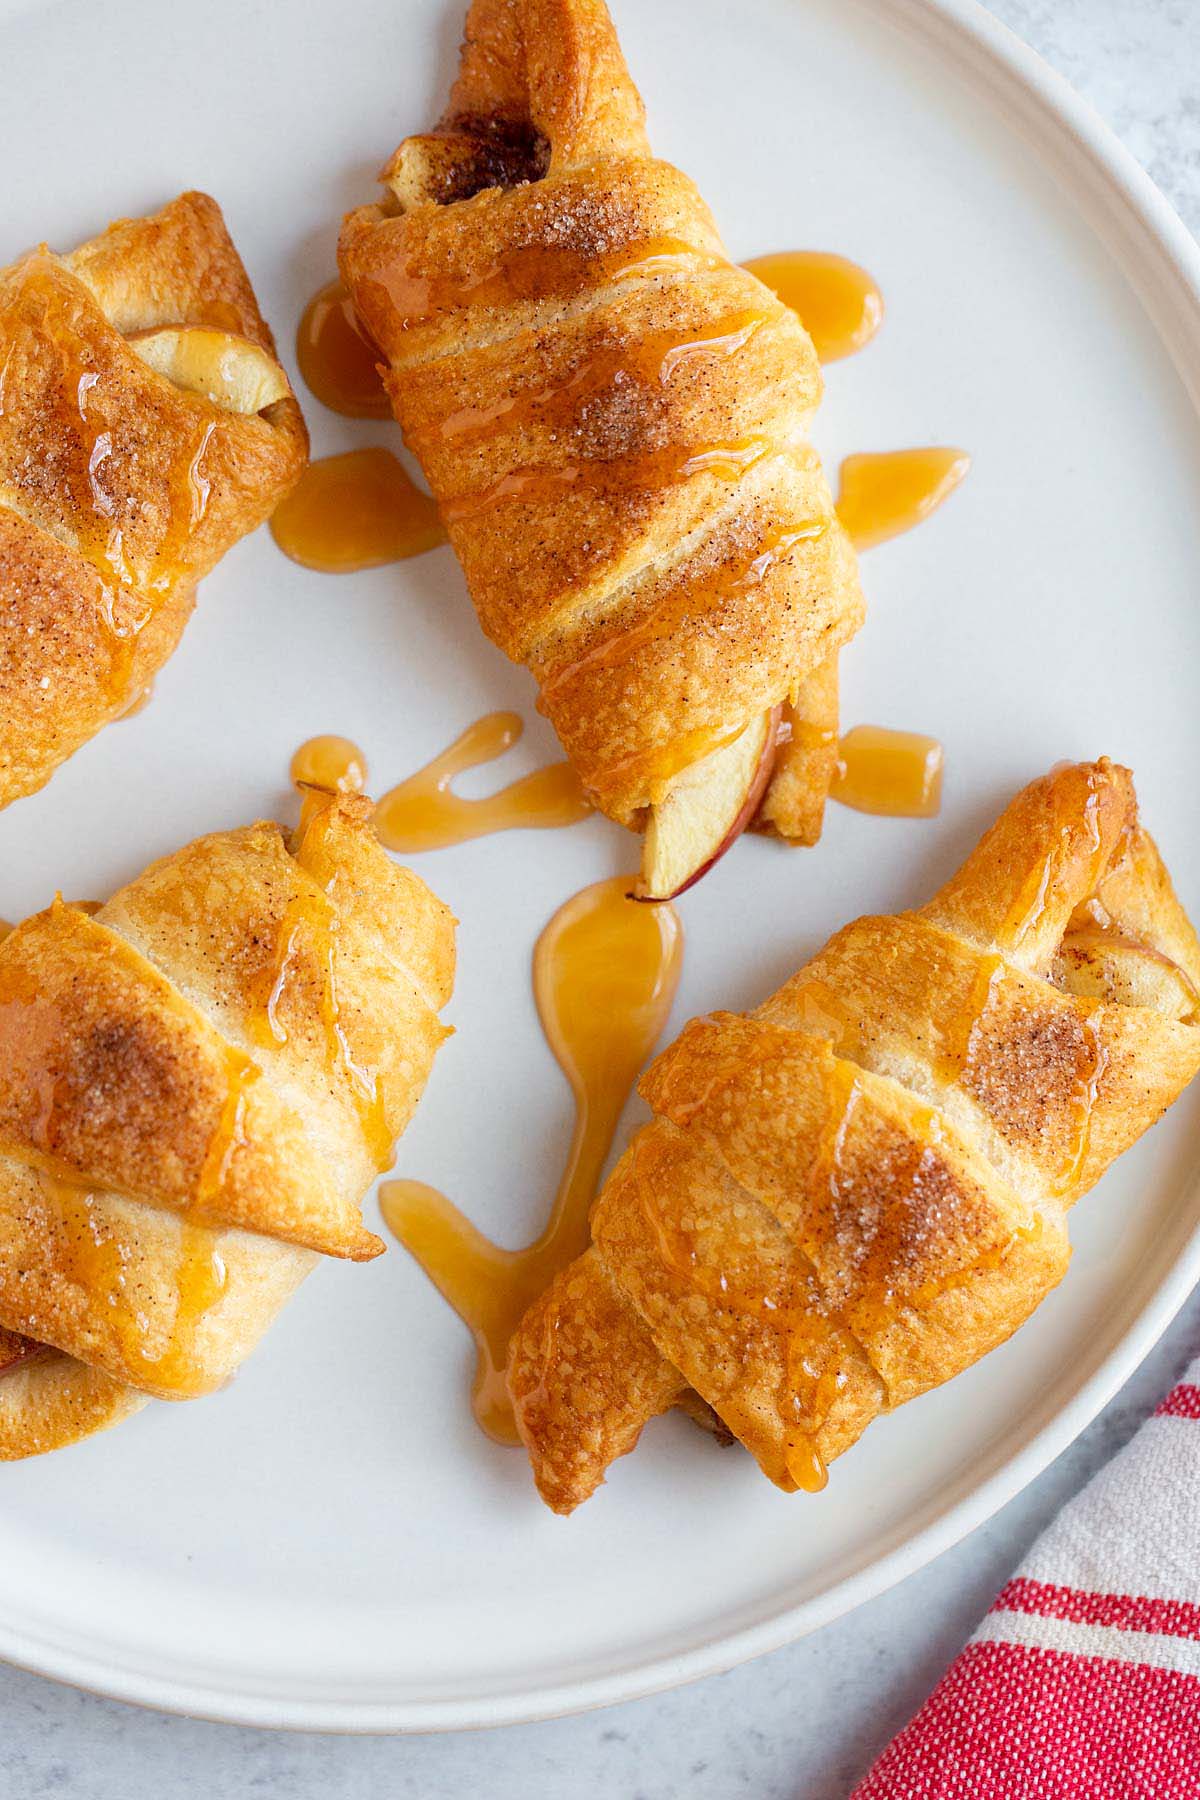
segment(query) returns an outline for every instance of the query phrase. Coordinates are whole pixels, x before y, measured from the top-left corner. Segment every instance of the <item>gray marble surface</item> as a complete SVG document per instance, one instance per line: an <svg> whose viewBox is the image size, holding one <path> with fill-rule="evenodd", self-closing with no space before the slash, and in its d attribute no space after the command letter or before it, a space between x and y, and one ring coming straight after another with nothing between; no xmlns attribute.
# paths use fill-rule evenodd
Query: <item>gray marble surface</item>
<svg viewBox="0 0 1200 1800"><path fill-rule="evenodd" d="M261 1793L283 1800L451 1800L485 1794L496 1800L757 1800L842 1800L877 1752L926 1694L1030 1541L1061 1505L1128 1437L1146 1410L1200 1344L1200 1293L1114 1403L1033 1486L972 1537L902 1585L817 1635L751 1665L672 1694L573 1719L453 1738L341 1739L238 1730L142 1712L64 1689L21 1672L0 1669L0 1800L70 1795L71 1800L141 1800L201 1792L230 1800ZM1047 57L1110 121L1194 230L1200 232L1200 0L992 0L992 10Z"/></svg>

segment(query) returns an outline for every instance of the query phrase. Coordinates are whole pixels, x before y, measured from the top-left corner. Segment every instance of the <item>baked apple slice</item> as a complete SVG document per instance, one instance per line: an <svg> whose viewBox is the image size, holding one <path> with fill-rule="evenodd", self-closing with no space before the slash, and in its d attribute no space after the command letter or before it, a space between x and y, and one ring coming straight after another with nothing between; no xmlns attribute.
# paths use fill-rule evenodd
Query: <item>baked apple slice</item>
<svg viewBox="0 0 1200 1800"><path fill-rule="evenodd" d="M5 1328L0 1328L0 1378L32 1359L48 1353L46 1346Z"/></svg>
<svg viewBox="0 0 1200 1800"><path fill-rule="evenodd" d="M663 800L652 809L645 834L642 869L635 897L649 902L675 898L695 883L725 853L754 818L770 778L775 758L779 707L757 717L734 738L681 772Z"/></svg>
<svg viewBox="0 0 1200 1800"><path fill-rule="evenodd" d="M131 333L127 341L143 362L183 391L204 395L223 409L242 414L256 414L290 394L288 379L282 368L265 350L240 335L205 326L167 325Z"/></svg>

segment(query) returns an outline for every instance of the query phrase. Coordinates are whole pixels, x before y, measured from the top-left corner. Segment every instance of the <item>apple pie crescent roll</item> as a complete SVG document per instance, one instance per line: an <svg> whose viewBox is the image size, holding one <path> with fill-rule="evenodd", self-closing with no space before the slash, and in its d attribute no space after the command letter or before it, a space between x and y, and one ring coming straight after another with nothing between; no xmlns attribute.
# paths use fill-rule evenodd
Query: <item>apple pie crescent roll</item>
<svg viewBox="0 0 1200 1800"><path fill-rule="evenodd" d="M624 825L645 828L676 789L686 796L647 842L648 893L676 892L757 810L774 758L776 715L857 629L863 612L855 559L807 432L822 391L817 356L800 320L754 277L728 260L711 216L690 180L649 152L640 104L602 0L474 0L450 106L434 132L405 140L384 172L385 202L350 213L341 232L339 261L362 322L380 348L392 407L437 499L485 632L535 676L545 711L597 806ZM812 807L792 831L792 810L767 796L765 817L786 835L812 834Z"/></svg>
<svg viewBox="0 0 1200 1800"><path fill-rule="evenodd" d="M205 195L188 192L153 217L123 220L66 257L41 248L0 272L0 807L39 788L69 755L137 700L175 647L192 608L195 585L237 540L262 522L298 476L308 453L303 420L218 207Z"/></svg>
<svg viewBox="0 0 1200 1800"><path fill-rule="evenodd" d="M360 1202L410 1119L445 1031L437 1015L451 993L454 958L452 917L421 881L386 857L369 826L369 801L329 797L292 841L271 823L206 837L155 864L93 914L57 900L0 943L0 1460L47 1450L116 1421L152 1395L175 1400L211 1392L235 1370L321 1253L362 1261L383 1248L361 1219Z"/></svg>
<svg viewBox="0 0 1200 1800"><path fill-rule="evenodd" d="M1018 795L954 877L920 910L850 924L754 1013L697 1018L649 1068L639 1087L656 1117L637 1133L594 1205L591 1248L558 1277L521 1322L510 1350L509 1385L542 1498L562 1513L584 1501L654 1413L695 1396L753 1453L767 1477L787 1491L823 1485L825 1464L851 1446L874 1417L953 1377L1014 1332L1064 1274L1069 1256L1066 1211L1167 1108L1200 1068L1200 945L1138 814L1130 772L1104 761L1060 768Z"/></svg>

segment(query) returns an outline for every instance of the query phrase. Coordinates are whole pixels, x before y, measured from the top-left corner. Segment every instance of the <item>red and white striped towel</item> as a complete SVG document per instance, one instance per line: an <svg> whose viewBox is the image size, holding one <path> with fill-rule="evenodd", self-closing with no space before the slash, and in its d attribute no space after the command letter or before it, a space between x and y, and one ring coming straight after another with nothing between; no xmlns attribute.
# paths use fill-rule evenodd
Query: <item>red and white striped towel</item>
<svg viewBox="0 0 1200 1800"><path fill-rule="evenodd" d="M1197 1360L1124 1450L1059 1514L912 1722L894 1739L850 1800L1200 1800L1200 1364Z"/></svg>

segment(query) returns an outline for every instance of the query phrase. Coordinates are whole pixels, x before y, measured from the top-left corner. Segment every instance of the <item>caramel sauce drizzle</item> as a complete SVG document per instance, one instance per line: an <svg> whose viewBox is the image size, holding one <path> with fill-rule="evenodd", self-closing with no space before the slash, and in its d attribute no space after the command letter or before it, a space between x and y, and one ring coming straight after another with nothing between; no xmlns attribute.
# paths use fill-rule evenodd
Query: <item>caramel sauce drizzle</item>
<svg viewBox="0 0 1200 1800"><path fill-rule="evenodd" d="M234 1158L248 1143L245 1127L245 1116L249 1090L262 1073L252 1059L234 1046L224 1043L226 1094L216 1128L209 1143L199 1176L195 1195L190 1211L194 1217L201 1217L210 1210L224 1188Z"/></svg>
<svg viewBox="0 0 1200 1800"><path fill-rule="evenodd" d="M668 270L680 255L705 268L720 266L721 259L697 251L681 240L663 238L594 259L569 246L518 246L502 260L472 278L427 277L394 268L373 278L387 295L405 329L462 306L495 304L553 296L577 284L589 270L601 280L649 277ZM319 289L306 306L297 333L297 357L304 380L316 397L337 413L360 418L391 418L391 408L381 376L382 354L362 324L344 284L336 278ZM571 392L576 383L588 385L606 379L600 359L559 390L513 398L487 410L468 408L451 415L441 429L445 438L472 437L505 413L524 419L549 400ZM662 378L668 380L679 357L689 354L685 344L673 362L670 347L664 348ZM757 314L739 339L742 343L761 320ZM609 376L627 360L627 353L609 369ZM728 353L739 346L732 342L724 347ZM642 356L653 354L649 341Z"/></svg>
<svg viewBox="0 0 1200 1800"><path fill-rule="evenodd" d="M621 660L640 649L667 636L688 618L699 618L735 593L754 590L790 553L797 544L820 537L827 528L826 520L818 519L775 530L762 549L733 573L722 562L698 583L687 579L645 618L587 645L579 655L559 666L541 682L543 693L547 697L572 681L585 669ZM705 751L688 752L687 762ZM705 748L717 747L710 740Z"/></svg>
<svg viewBox="0 0 1200 1800"><path fill-rule="evenodd" d="M523 722L515 712L496 712L479 719L420 771L385 794L377 805L376 828L381 842L390 850L409 853L438 848L502 830L557 827L573 824L592 812L574 768L564 760L536 770L483 799L465 799L455 794L451 784L458 774L502 756L522 736Z"/></svg>
<svg viewBox="0 0 1200 1800"><path fill-rule="evenodd" d="M108 1310L107 1322L131 1383L187 1394L194 1330L224 1294L228 1275L213 1231L185 1219L181 1224L180 1251L176 1274L176 1306L163 1349L152 1348L150 1323L139 1295L129 1287L129 1252L97 1213L94 1193L88 1186L39 1170L38 1178L59 1250L59 1265L66 1277L93 1300L102 1300Z"/></svg>
<svg viewBox="0 0 1200 1800"><path fill-rule="evenodd" d="M566 381L554 386L525 389L486 409L466 408L451 414L441 427L442 439L466 443L488 433L501 421L506 429L519 429L537 421L564 429L581 406L618 380L632 378L644 385L666 387L679 369L698 360L729 357L739 351L767 320L764 313L741 309L701 331L680 336L677 327L653 332L637 338L602 343ZM612 464L623 487L651 490L707 472L734 481L775 448L768 440L754 436L732 442L669 447L637 457L619 456ZM601 458L512 470L484 488L443 501L443 515L450 524L491 509L509 499L545 500L584 477L603 478L607 465Z"/></svg>
<svg viewBox="0 0 1200 1800"><path fill-rule="evenodd" d="M571 1149L546 1227L536 1241L521 1250L506 1250L484 1237L445 1196L417 1181L390 1181L380 1192L384 1219L474 1334L477 1353L472 1402L477 1423L494 1440L511 1445L519 1440L505 1381L508 1345L521 1316L558 1272L588 1247L588 1211L633 1080L659 1038L674 996L681 964L682 930L671 906L643 907L628 898L628 877L589 886L567 902L544 928L534 951L534 992L543 1029L575 1095L576 1119Z"/></svg>
<svg viewBox="0 0 1200 1800"><path fill-rule="evenodd" d="M700 473L709 473L733 482L775 449L769 439L751 438L722 444L667 448L635 459L620 457L612 465L623 488L651 491L670 483L681 483ZM571 487L582 477L593 477L607 465L594 461L584 461L554 466L533 466L510 471L485 488L443 502L442 514L449 525L491 510L505 501L518 500L537 503L550 499L559 489Z"/></svg>
<svg viewBox="0 0 1200 1800"><path fill-rule="evenodd" d="M165 1328L154 1327L138 1294L128 1290L129 1251L97 1211L95 1189L55 1154L56 1083L42 1084L37 1116L29 1122L29 1139L46 1217L46 1230L59 1246L59 1265L67 1277L105 1310L102 1316L119 1348L132 1383L188 1393L192 1333L225 1291L226 1271L218 1246L218 1232L201 1223L218 1201L236 1154L246 1145L245 1114L248 1091L261 1072L251 1058L233 1046L221 1044L226 1089L190 1202L179 1216L180 1237L173 1319ZM4 1039L12 1055L20 1050L22 1079L35 1079L39 1038L59 1032L52 1003L21 981L19 970L9 970L0 1009ZM73 909L91 915L101 910L99 902L79 902ZM165 1347L152 1351L149 1345L165 1332ZM56 896L55 908L66 904Z"/></svg>
<svg viewBox="0 0 1200 1800"><path fill-rule="evenodd" d="M512 469L485 487L444 500L440 513L388 450L372 448L314 463L271 521L277 544L306 567L343 572L397 560L445 541L445 526L513 501L545 500L603 466L589 461ZM569 823L587 810L577 779L566 763L536 773L484 802L461 801L449 785L460 771L504 752L511 714L480 720L440 757L382 798L376 819L380 838L389 848L410 853L512 826ZM699 358L732 355L741 349L769 315L744 308L687 337L670 328L630 341L606 341L562 383L527 387L487 407L462 407L440 425L442 441L465 446L495 430L556 422L623 373L666 386L679 368ZM962 451L929 448L848 457L842 465L838 515L858 548L866 548L920 524L963 480L971 459ZM867 271L832 253L802 251L751 259L745 266L801 316L823 362L848 355L866 346L883 321L883 297ZM905 817L931 817L939 810L943 752L933 739L863 725L844 736L831 797L859 810ZM322 288L306 308L296 342L303 372L312 390L336 409L359 417L387 415L376 349L359 325L346 289L336 280ZM392 269L379 278L406 326L459 307L549 296L576 282L584 271L573 249L525 247L479 276L431 279ZM698 595L689 585L648 618L584 646L579 656L544 672L547 694L575 680L584 669L626 658L728 592L731 577L726 569ZM707 471L734 481L771 449L764 439L671 448L622 464L622 478L649 488ZM654 274L694 251L680 240L666 239L614 253L604 264L602 279ZM737 588L756 585L800 541L826 528L818 520L777 535L731 582ZM715 746L684 746L685 762Z"/></svg>
<svg viewBox="0 0 1200 1800"><path fill-rule="evenodd" d="M1085 1044L1083 1057L1077 1071L1074 1099L1074 1142L1063 1164L1052 1178L1051 1191L1055 1197L1064 1197L1070 1194L1080 1180L1089 1155L1095 1105L1100 1087L1108 1068L1109 1054L1096 1026L1093 1015L1097 1008L1093 1007L1087 1013L1078 1015L1083 1026Z"/></svg>
<svg viewBox="0 0 1200 1800"><path fill-rule="evenodd" d="M1040 864L1031 869L1018 890L998 933L999 940L1019 952L1042 925L1050 895L1068 842L1068 835L1064 830L1059 841L1047 850ZM1088 793L1084 808L1083 821L1089 840L1090 869L1088 879L1089 892L1097 887L1104 867L1105 857L1099 813L1099 794L1094 772L1088 772Z"/></svg>
<svg viewBox="0 0 1200 1800"><path fill-rule="evenodd" d="M766 321L765 313L742 310L713 321L707 330L680 337L677 327L650 332L636 338L603 341L592 349L585 361L564 382L522 389L486 408L466 407L450 413L438 428L441 441L464 446L490 433L499 422L507 429L521 429L539 419L549 424L622 377L633 376L647 385L667 386L679 369L697 360L728 357L740 350Z"/></svg>
<svg viewBox="0 0 1200 1800"><path fill-rule="evenodd" d="M294 489L280 503L271 519L271 531L277 545L291 560L314 570L331 573L347 573L394 562L428 551L447 541L446 533L435 501L416 486L392 451L379 447L370 447L310 462Z"/></svg>
<svg viewBox="0 0 1200 1800"><path fill-rule="evenodd" d="M306 740L294 754L290 767L290 780L299 790L318 790L316 798L320 799L322 794L359 794L365 789L368 770L365 755L353 740L334 734L322 734Z"/></svg>
<svg viewBox="0 0 1200 1800"><path fill-rule="evenodd" d="M930 516L964 480L972 461L966 452L953 448L929 447L878 453L862 453L846 457L841 466L837 514L856 548L863 551L909 530Z"/></svg>
<svg viewBox="0 0 1200 1800"><path fill-rule="evenodd" d="M336 867L324 883L314 874L314 848L325 828L324 809L318 805L302 824L293 859L310 880L285 906L277 934L269 985L263 1003L251 1021L252 1036L266 1048L282 1048L290 1039L287 1017L290 995L296 985L302 990L315 966L320 984L319 1015L325 1041L327 1067L332 1074L345 1078L370 1152L379 1171L389 1166L393 1153L393 1139L387 1117L385 1094L378 1072L359 1063L349 1042L340 999L337 964L338 916L335 897L340 872Z"/></svg>
<svg viewBox="0 0 1200 1800"><path fill-rule="evenodd" d="M944 756L942 744L931 737L863 724L847 732L840 740L837 770L830 788L830 797L844 805L869 814L927 819L936 815L940 809Z"/></svg>
<svg viewBox="0 0 1200 1800"><path fill-rule="evenodd" d="M290 780L301 796L302 806L299 830L302 837L331 794L358 794L364 792L368 772L366 758L356 743L345 737L334 734L322 734L305 741L294 754L289 770Z"/></svg>
<svg viewBox="0 0 1200 1800"><path fill-rule="evenodd" d="M391 851L409 854L444 847L504 830L557 828L575 823L591 814L578 777L571 765L560 761L531 772L484 799L466 799L453 792L452 781L465 771L502 757L520 738L524 727L519 714L497 711L479 719L427 765L383 795L376 808L373 825L382 844ZM328 736L311 739L298 750L291 765L292 780L305 794L306 817L328 792L362 792L368 769L363 754L349 739Z"/></svg>
<svg viewBox="0 0 1200 1800"><path fill-rule="evenodd" d="M271 521L276 542L294 561L328 572L347 572L403 559L445 542L445 527L514 501L543 502L606 466L591 459L512 469L481 488L443 499L441 510L415 486L388 450L372 448L314 462ZM705 268L723 266L721 260L670 237L620 249L597 260L567 246L519 246L502 261L476 275L427 277L393 267L375 276L405 329L459 308L553 297L588 279L614 282L672 271L681 256ZM443 442L466 445L493 431L565 419L592 395L623 375L666 386L677 369L699 357L730 356L739 351L770 315L745 308L689 337L668 329L635 340L605 342L562 383L523 389L487 407L463 407L449 414L439 427ZM843 462L838 514L858 548L867 548L918 524L963 480L971 461L962 451L931 448L853 456ZM801 316L823 362L850 355L868 344L882 322L884 301L868 272L832 252L797 251L757 258L744 265ZM346 290L336 280L319 290L304 312L296 344L302 371L314 393L337 411L361 417L387 417L389 408L379 373L379 352L359 324ZM619 462L621 483L652 489L706 472L734 482L773 448L761 438L675 447Z"/></svg>
<svg viewBox="0 0 1200 1800"><path fill-rule="evenodd" d="M884 302L877 284L864 268L837 254L817 251L789 251L752 258L742 266L775 292L778 298L798 315L813 342L819 361L829 363L859 352L872 340L884 320Z"/></svg>
<svg viewBox="0 0 1200 1800"><path fill-rule="evenodd" d="M715 269L725 266L724 260L675 237L664 236L620 247L599 257L571 243L513 245L500 260L476 274L427 276L393 264L371 276L372 284L381 289L403 331L461 308L495 306L552 298L579 287L586 280L592 286L653 277L674 272L682 258L698 269Z"/></svg>
<svg viewBox="0 0 1200 1800"><path fill-rule="evenodd" d="M54 341L61 366L64 396L72 396L79 441L86 456L92 525L80 547L100 577L103 586L99 616L106 637L109 662L104 685L113 703L128 698L138 639L181 574L177 565L188 535L204 520L212 489L203 464L216 423L211 419L200 419L187 450L170 471L170 517L149 578L137 582L125 555L124 532L104 480L104 466L116 452L112 434L96 411L96 402L103 402L102 373L91 366L86 344L69 328L59 332Z"/></svg>
<svg viewBox="0 0 1200 1800"><path fill-rule="evenodd" d="M349 417L381 419L391 418L391 406L380 376L381 355L362 325L344 283L335 278L319 289L306 306L297 332L296 349L301 375L317 399L332 410Z"/></svg>

